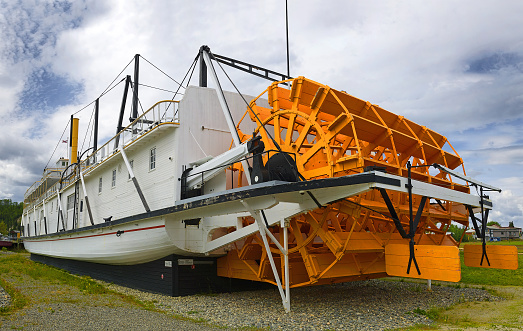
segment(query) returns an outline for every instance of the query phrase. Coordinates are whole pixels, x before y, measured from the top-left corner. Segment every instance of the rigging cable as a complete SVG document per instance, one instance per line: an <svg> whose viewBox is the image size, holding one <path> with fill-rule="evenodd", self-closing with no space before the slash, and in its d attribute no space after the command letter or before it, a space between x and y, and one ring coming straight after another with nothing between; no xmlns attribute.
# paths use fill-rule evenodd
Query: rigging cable
<svg viewBox="0 0 523 331"><path fill-rule="evenodd" d="M172 93L176 93L173 91L164 89L148 85L141 83L140 83L137 85L142 86L158 90Z"/></svg>
<svg viewBox="0 0 523 331"><path fill-rule="evenodd" d="M71 121L70 122L70 118L59 140L58 141L57 145L56 145L54 150L44 169L47 169L47 167L49 164L49 163L54 155L55 152L59 145L62 141L63 136L65 133Z"/></svg>
<svg viewBox="0 0 523 331"><path fill-rule="evenodd" d="M183 83L189 74L189 77L190 78L188 78L186 87L184 88L185 90L188 86L192 77L192 75L196 67L196 64L199 57L199 54L198 54L193 61L193 62L186 73L183 79L182 80L182 85ZM178 93L180 87L184 87L183 86L179 86L176 91L171 100L174 101L174 99ZM174 112L173 118L176 118L177 112L178 114L178 109L176 109L175 114ZM170 104L166 109L163 116L166 114L170 106ZM190 71L190 76L189 73ZM192 71L191 69L192 67Z"/></svg>
<svg viewBox="0 0 523 331"><path fill-rule="evenodd" d="M115 85L110 88L106 89L98 98L98 99L109 93L112 90L125 80L125 78L122 79L122 80ZM78 113L82 111L97 101L96 100L95 98L94 100L79 110L73 113L72 115L76 115Z"/></svg>
<svg viewBox="0 0 523 331"><path fill-rule="evenodd" d="M216 74L216 81L218 89L221 91L223 96L225 105L231 121L232 123L235 128L235 133L239 141L239 135L237 131L236 125L234 122L233 117L231 113L224 94L223 95L223 90L219 81ZM209 61L209 64L214 72L216 73L216 71L212 62L213 61ZM225 72L223 68L220 63L216 61L222 70ZM212 57L213 58L215 57L209 49L208 51ZM245 102L245 100L239 91L237 90L244 100ZM232 84L232 80L229 78L228 74L227 76L231 82Z"/></svg>
<svg viewBox="0 0 523 331"><path fill-rule="evenodd" d="M89 129L93 120L94 115L95 111L95 109L93 109L90 120L88 124L88 126L86 130L86 133L83 140L82 145L80 149L80 154L82 154L84 145L86 140L87 134L89 133ZM89 142L89 146L90 144L91 139Z"/></svg>
<svg viewBox="0 0 523 331"><path fill-rule="evenodd" d="M241 97L249 109L250 110L269 137L273 142L275 146L278 150L280 152L282 152L281 148L277 142L275 140L270 133L265 127L265 126L246 100L242 93L239 90L230 77L221 65L220 62L216 61L230 82ZM214 59L214 56L210 50L209 51L209 52Z"/></svg>
<svg viewBox="0 0 523 331"><path fill-rule="evenodd" d="M100 96L100 97L104 95L105 93L109 88L118 78L127 68L134 60L134 57L132 57L128 64L124 67L121 71L109 85Z"/></svg>
<svg viewBox="0 0 523 331"><path fill-rule="evenodd" d="M193 62L186 73L182 81L182 83L184 82L188 75L190 71L190 74L189 79L188 79L186 87L183 88L185 89L187 88L193 73L196 66L196 63L199 57L199 55L197 55ZM175 100L174 99L178 93L180 87L184 87L183 86L179 86L171 100ZM192 67L192 72L191 70Z"/></svg>
<svg viewBox="0 0 523 331"><path fill-rule="evenodd" d="M183 87L181 83L178 82L170 76L153 64L145 58L144 57L140 55L141 58L143 59L159 71L176 83L180 86Z"/></svg>
<svg viewBox="0 0 523 331"><path fill-rule="evenodd" d="M140 109L142 113L143 114L139 116L139 117L143 115L144 114L143 107L139 98L137 97L138 102L140 106ZM134 96L134 82L132 82L131 87L133 94Z"/></svg>
<svg viewBox="0 0 523 331"><path fill-rule="evenodd" d="M115 78L101 94L98 98L100 98L106 94L108 93L122 82L125 78L123 79L117 84L111 87L111 86L117 79L121 74L130 64L134 59L134 57ZM61 142L64 135L70 123L70 120L69 120L59 140L44 169L48 166L56 151L56 150ZM95 99L90 103L73 113L73 115L75 115L82 111L91 105L97 100Z"/></svg>

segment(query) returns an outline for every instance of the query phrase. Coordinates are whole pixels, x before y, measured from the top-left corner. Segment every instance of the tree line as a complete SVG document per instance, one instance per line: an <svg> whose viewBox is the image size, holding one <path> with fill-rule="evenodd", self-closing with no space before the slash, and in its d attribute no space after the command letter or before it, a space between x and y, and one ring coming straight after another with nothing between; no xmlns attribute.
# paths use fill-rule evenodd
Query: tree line
<svg viewBox="0 0 523 331"><path fill-rule="evenodd" d="M3 235L7 235L9 230L16 230L19 226L17 222L18 218L20 218L22 214L23 210L23 202L14 202L10 199L0 199L0 231Z"/></svg>

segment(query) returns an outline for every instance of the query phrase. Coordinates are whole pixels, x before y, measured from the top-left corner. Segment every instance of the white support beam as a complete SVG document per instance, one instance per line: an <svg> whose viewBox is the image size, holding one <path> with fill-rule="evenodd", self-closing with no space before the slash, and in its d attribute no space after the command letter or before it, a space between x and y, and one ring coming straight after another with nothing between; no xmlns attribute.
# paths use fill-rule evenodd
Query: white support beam
<svg viewBox="0 0 523 331"><path fill-rule="evenodd" d="M62 206L61 197L58 188L56 188L58 204L59 208L59 218L61 215L63 229L66 230L66 225L64 217L64 211Z"/></svg>
<svg viewBox="0 0 523 331"><path fill-rule="evenodd" d="M241 142L231 114L226 101L225 96L222 89L218 79L217 74L211 62L209 54L204 50L202 53L205 63L210 71L211 75L215 85L218 96L219 102L221 106L223 113L232 136L234 142L236 146L240 146Z"/></svg>
<svg viewBox="0 0 523 331"><path fill-rule="evenodd" d="M45 206L45 202L46 204L45 197L42 201L42 203L44 214L44 226L45 234L49 233L48 232L47 225L47 212Z"/></svg>
<svg viewBox="0 0 523 331"><path fill-rule="evenodd" d="M36 204L34 204L33 207L33 212L35 220L34 219L35 229L35 236L39 235L38 234L37 232L38 224L38 218L36 212Z"/></svg>
<svg viewBox="0 0 523 331"><path fill-rule="evenodd" d="M82 171L80 171L80 177L85 200L91 225L94 225L94 222L90 206L90 204L87 193L84 178Z"/></svg>
<svg viewBox="0 0 523 331"><path fill-rule="evenodd" d="M290 275L288 247L288 232L289 220L282 220L281 225L283 229L284 239L284 268L285 268L284 272L285 296L284 307L287 312L290 312Z"/></svg>
<svg viewBox="0 0 523 331"><path fill-rule="evenodd" d="M144 207L147 212L151 212L148 204L145 198L137 180L131 167L125 152L124 149L123 140L122 138L120 151L127 169L132 180L135 186L135 188L139 196Z"/></svg>
<svg viewBox="0 0 523 331"><path fill-rule="evenodd" d="M202 55L206 65L210 72L215 85L218 96L219 101L230 132L232 136L234 142L236 146L242 145L229 108L228 107L226 99L218 79L218 77L207 51L203 49ZM251 181L249 167L247 162L248 161L244 160L241 162L249 185L251 185Z"/></svg>
<svg viewBox="0 0 523 331"><path fill-rule="evenodd" d="M472 194L461 192L432 184L423 182L416 180L412 180L412 194L430 197L431 198L456 202L477 207L481 206L481 197ZM373 183L371 187L388 189L401 192L408 193L406 186L408 182L408 178L402 177L395 175L380 173L380 176L384 176L400 180L400 186L395 186L379 183Z"/></svg>
<svg viewBox="0 0 523 331"><path fill-rule="evenodd" d="M194 168L189 173L187 177L187 185L190 190L201 184L208 181L217 175L222 173L224 169L228 167L232 163L236 162L248 155L247 143L243 143L221 154ZM201 172L204 175L200 175Z"/></svg>
<svg viewBox="0 0 523 331"><path fill-rule="evenodd" d="M290 312L290 288L287 281L285 293L274 260L270 248L266 234L270 233L261 219L259 211L256 211L250 207L248 203L243 200L241 200L242 203L252 216L255 220L257 225L264 244L265 249L267 253L273 274L275 278L285 311L288 313ZM288 256L287 251L284 253L287 258L285 261L286 263L285 268L286 272L285 276L288 277ZM276 243L277 239L272 242ZM281 247L281 246L278 242L278 246ZM272 235L271 233L272 238L274 238Z"/></svg>

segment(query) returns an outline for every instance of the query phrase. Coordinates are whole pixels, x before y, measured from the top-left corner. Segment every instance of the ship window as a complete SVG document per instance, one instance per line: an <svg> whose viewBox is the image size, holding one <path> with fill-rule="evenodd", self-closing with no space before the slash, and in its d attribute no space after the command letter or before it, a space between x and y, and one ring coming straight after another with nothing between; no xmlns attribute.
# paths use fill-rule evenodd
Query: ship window
<svg viewBox="0 0 523 331"><path fill-rule="evenodd" d="M133 169L133 164L134 160L130 160L129 163L131 169ZM129 171L128 175L128 179L131 179L131 175Z"/></svg>
<svg viewBox="0 0 523 331"><path fill-rule="evenodd" d="M115 187L116 183L116 170L115 168L112 172L112 179L111 186L114 187Z"/></svg>
<svg viewBox="0 0 523 331"><path fill-rule="evenodd" d="M53 212L54 202L52 202L50 212L52 213Z"/></svg>
<svg viewBox="0 0 523 331"><path fill-rule="evenodd" d="M75 198L74 194L72 194L67 197L67 210L69 210L73 209L74 205L74 202Z"/></svg>
<svg viewBox="0 0 523 331"><path fill-rule="evenodd" d="M156 149L155 147L150 150L150 170L154 170L155 169L156 161Z"/></svg>
<svg viewBox="0 0 523 331"><path fill-rule="evenodd" d="M99 180L99 189L98 190L100 194L102 191L102 177L100 177Z"/></svg>

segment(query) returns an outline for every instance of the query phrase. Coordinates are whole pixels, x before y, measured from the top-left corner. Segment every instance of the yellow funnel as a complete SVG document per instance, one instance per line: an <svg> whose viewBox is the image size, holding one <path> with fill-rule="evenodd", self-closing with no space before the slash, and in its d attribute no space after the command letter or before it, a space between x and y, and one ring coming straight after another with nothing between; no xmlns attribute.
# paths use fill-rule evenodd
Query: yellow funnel
<svg viewBox="0 0 523 331"><path fill-rule="evenodd" d="M72 125L71 130L71 138L70 136L71 142L70 144L71 148L71 164L73 164L77 162L77 158L78 140L78 135L79 119L77 118L72 118L71 125Z"/></svg>

